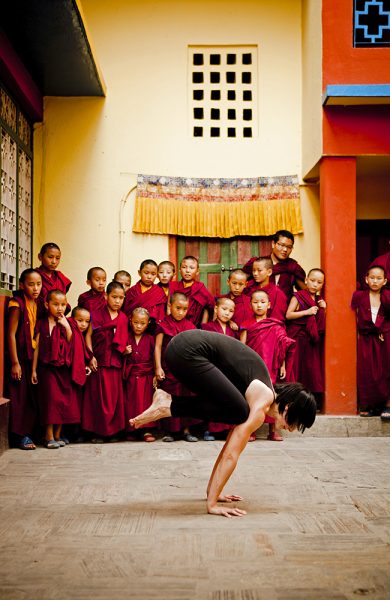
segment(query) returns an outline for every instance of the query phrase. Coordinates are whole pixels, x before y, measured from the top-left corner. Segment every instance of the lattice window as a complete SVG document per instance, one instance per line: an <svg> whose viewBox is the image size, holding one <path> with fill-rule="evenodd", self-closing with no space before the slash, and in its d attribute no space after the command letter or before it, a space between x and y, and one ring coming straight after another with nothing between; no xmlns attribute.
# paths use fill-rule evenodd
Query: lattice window
<svg viewBox="0 0 390 600"><path fill-rule="evenodd" d="M257 136L257 45L248 46L192 46L188 47L189 107L190 132L193 137L198 138L249 139Z"/></svg>
<svg viewBox="0 0 390 600"><path fill-rule="evenodd" d="M386 47L390 46L390 0L354 0L354 47Z"/></svg>
<svg viewBox="0 0 390 600"><path fill-rule="evenodd" d="M0 98L1 166L0 210L0 234L1 238L0 259L0 287L10 290L16 289L19 274L23 270L31 266L32 184L32 153L31 149L32 131L31 126L26 118L4 89L0 88Z"/></svg>

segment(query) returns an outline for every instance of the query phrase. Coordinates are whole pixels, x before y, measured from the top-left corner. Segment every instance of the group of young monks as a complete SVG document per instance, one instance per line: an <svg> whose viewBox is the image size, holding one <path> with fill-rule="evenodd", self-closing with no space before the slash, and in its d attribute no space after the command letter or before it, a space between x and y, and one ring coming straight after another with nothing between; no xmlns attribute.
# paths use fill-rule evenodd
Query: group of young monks
<svg viewBox="0 0 390 600"><path fill-rule="evenodd" d="M89 290L79 296L78 305L71 311L66 295L72 282L57 269L61 258L60 248L54 243L46 243L39 254L40 267L22 272L19 289L8 304L8 343L10 364L9 395L11 399L10 429L13 443L26 450L34 449L40 425L44 430L44 447L55 450L70 443L62 425L73 426L71 433L77 438L80 434L95 443L121 439L155 441L156 423L148 423L135 432L128 421L149 407L156 386L179 396L192 394L170 373L165 361L165 353L170 340L180 332L198 328L238 338L261 356L267 365L272 381L299 381L314 393L319 405L324 388L323 355L326 304L321 294L324 283L324 272L318 268L311 269L307 274L291 256L295 238L290 231L280 230L273 236L271 256L251 258L245 265L230 272L227 295L215 298L199 280L199 263L197 257L187 255L179 262L180 281L175 280L175 265L169 261L144 260L140 265L138 282L132 286L128 271L118 271L107 286L107 273L100 266L89 269L87 276ZM386 275L382 266L373 264L366 275L367 288L355 293L352 306L358 312L359 344L359 399L362 416L382 412L382 418L390 417L390 382L388 374L389 342L389 292L386 288ZM161 422L163 441L173 441L180 437L190 442L199 440L191 428L198 423L190 419L168 418ZM203 436L206 441L225 434L231 426L221 423L203 423ZM282 437L270 420L268 440L281 441ZM370 353L376 356L375 373L366 368Z"/></svg>

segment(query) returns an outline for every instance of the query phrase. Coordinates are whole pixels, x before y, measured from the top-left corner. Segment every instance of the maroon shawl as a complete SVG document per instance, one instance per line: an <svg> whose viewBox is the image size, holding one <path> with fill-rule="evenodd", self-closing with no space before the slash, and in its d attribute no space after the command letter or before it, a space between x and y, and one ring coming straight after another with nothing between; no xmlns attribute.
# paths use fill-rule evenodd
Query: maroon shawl
<svg viewBox="0 0 390 600"><path fill-rule="evenodd" d="M97 292L91 289L89 291L85 292L78 297L78 306L87 310L92 314L96 311L100 310L107 305L105 292Z"/></svg>
<svg viewBox="0 0 390 600"><path fill-rule="evenodd" d="M109 367L116 367L120 368L122 365L122 356L127 344L128 336L128 320L124 313L120 312L116 318L112 320L107 306L94 313L94 317L92 325L92 340L93 352L98 362L98 366Z"/></svg>
<svg viewBox="0 0 390 600"><path fill-rule="evenodd" d="M123 308L123 312L129 317L131 316L132 312L135 308L142 307L149 311L150 317L156 321L157 323L163 319L166 313L167 298L163 290L157 284L153 284L147 291L143 292L139 281L126 292Z"/></svg>
<svg viewBox="0 0 390 600"><path fill-rule="evenodd" d="M218 320L215 320L210 322L202 324L201 327L202 330L214 332L226 335L230 337L238 338L237 337L237 335L228 324L226 327L226 332L224 332L221 325Z"/></svg>
<svg viewBox="0 0 390 600"><path fill-rule="evenodd" d="M295 339L297 332L304 327L312 343L314 344L318 343L325 330L325 309L320 307L316 315L303 316L297 319L291 320L288 323L288 333ZM318 302L323 298L319 297L313 298L307 290L301 290L293 294L296 298L298 302L298 311L306 310L311 307L318 306Z"/></svg>

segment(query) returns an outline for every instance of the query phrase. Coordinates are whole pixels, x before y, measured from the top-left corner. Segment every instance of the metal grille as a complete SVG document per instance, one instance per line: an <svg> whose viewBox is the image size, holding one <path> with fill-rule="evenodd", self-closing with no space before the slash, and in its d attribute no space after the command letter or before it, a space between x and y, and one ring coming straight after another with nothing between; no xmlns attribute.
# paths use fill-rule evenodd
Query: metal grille
<svg viewBox="0 0 390 600"><path fill-rule="evenodd" d="M1 88L0 93L1 156L0 160L1 172L0 207L1 212L0 227L1 244L0 257L0 287L9 290L16 290L19 275L24 269L31 266L32 216L32 154L31 150L32 130L31 126L26 118L5 90Z"/></svg>

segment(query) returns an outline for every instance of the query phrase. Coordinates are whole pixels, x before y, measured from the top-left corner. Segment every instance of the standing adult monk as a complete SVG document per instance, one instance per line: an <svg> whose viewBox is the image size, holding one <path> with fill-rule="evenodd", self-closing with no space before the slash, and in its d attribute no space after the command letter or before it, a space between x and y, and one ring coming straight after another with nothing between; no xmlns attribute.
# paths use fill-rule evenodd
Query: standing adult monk
<svg viewBox="0 0 390 600"><path fill-rule="evenodd" d="M216 333L194 329L180 333L173 338L167 348L165 358L172 373L196 395L190 396L171 395L159 389L155 392L152 405L140 415L129 421L137 429L147 422L169 417L194 417L205 421L222 422L236 425L230 432L213 468L207 488L207 513L228 517L246 515L242 509L220 506L218 502L229 502L242 500L241 496L222 494L224 487L231 476L252 433L264 423L266 416L274 418L276 429L301 430L313 425L316 415L316 404L313 395L299 383L272 384L266 365L257 353L234 338Z"/></svg>
<svg viewBox="0 0 390 600"><path fill-rule="evenodd" d="M294 286L298 289L306 289L305 280L306 275L305 272L295 259L289 258L294 246L294 236L289 230L278 230L274 235L272 239L272 250L270 256L273 264L272 273L270 277L270 281L276 284L285 294L289 302L294 292ZM259 257L253 257L244 265L243 270L250 275L252 275L252 264Z"/></svg>

